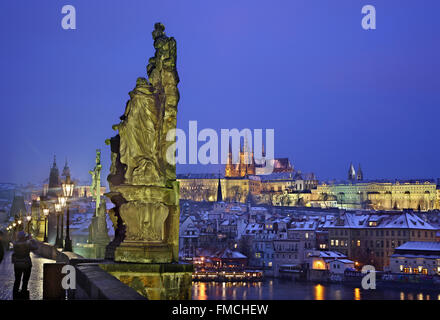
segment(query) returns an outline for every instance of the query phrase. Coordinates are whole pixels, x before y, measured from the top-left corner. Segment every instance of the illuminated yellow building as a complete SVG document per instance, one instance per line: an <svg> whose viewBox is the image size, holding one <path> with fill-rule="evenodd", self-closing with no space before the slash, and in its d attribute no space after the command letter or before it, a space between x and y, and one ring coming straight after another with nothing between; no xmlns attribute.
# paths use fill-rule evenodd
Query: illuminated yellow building
<svg viewBox="0 0 440 320"><path fill-rule="evenodd" d="M218 186L219 180L221 184L222 197L224 201L237 202L246 203L248 200L249 195L258 195L261 191L261 179L257 176L250 176L246 178L226 178L220 179L212 175L196 175L193 174L189 175L179 175L178 180L180 184L180 199L199 201L217 201Z"/></svg>
<svg viewBox="0 0 440 320"><path fill-rule="evenodd" d="M311 205L316 206L324 198L329 198L334 200L334 206L341 208L350 208L382 210L396 210L411 209L425 211L436 209L438 208L438 192L436 184L433 180L397 180L393 181L388 181L354 182L335 184L321 183L316 189L312 190Z"/></svg>

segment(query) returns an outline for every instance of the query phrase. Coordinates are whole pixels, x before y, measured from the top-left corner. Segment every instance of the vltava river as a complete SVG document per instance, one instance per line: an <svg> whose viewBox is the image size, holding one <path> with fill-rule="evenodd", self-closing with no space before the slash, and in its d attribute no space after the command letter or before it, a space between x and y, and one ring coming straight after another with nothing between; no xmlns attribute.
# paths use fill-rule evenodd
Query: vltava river
<svg viewBox="0 0 440 320"><path fill-rule="evenodd" d="M297 282L286 280L274 279L256 283L227 283L205 282L194 282L192 289L193 299L196 300L294 300L440 300L440 291L421 291L409 289L389 289L365 290L337 284L318 284L307 282Z"/></svg>

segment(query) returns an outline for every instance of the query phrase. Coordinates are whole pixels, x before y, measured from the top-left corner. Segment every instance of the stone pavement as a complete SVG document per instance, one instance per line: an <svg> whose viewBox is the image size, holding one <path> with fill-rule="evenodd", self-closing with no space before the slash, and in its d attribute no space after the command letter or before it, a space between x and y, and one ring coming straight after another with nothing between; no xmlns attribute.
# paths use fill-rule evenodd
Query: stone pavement
<svg viewBox="0 0 440 320"><path fill-rule="evenodd" d="M52 260L43 258L35 254L31 253L32 264L33 264L30 280L28 286L30 293L30 300L42 300L43 296L43 263L53 263L56 261ZM12 251L6 251L3 261L0 264L0 300L12 300L12 294L14 279L14 270L13 266L11 262L11 257Z"/></svg>

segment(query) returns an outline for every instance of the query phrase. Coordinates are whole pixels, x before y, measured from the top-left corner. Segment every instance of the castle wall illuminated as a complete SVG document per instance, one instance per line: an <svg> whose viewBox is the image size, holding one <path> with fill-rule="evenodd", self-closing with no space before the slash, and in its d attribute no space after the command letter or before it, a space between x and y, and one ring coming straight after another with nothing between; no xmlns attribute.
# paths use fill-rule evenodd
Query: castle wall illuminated
<svg viewBox="0 0 440 320"><path fill-rule="evenodd" d="M229 161L225 168L224 178L220 178L213 175L179 175L181 198L196 201L217 201L218 185L220 181L223 196L222 200L243 203L250 201L255 204L264 204L278 206L291 206L333 208L387 210L397 210L410 209L424 211L440 209L440 191L435 181L430 179L398 180L365 180L360 165L357 171L350 165L347 181L339 182L323 182L319 183L313 174L304 175L299 171L294 170L288 159L275 159L274 173L270 175L260 175L251 152L248 156L252 160L245 164L246 148L240 148L240 162L235 164Z"/></svg>

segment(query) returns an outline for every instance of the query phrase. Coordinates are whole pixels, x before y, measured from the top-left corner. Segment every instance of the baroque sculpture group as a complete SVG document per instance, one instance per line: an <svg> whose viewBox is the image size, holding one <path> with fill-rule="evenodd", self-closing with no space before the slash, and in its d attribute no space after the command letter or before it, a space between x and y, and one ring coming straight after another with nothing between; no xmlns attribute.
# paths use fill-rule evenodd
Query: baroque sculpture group
<svg viewBox="0 0 440 320"><path fill-rule="evenodd" d="M178 262L179 195L179 186L176 180L176 166L167 160L167 148L176 141L166 141L168 130L176 129L177 105L179 101L179 93L177 86L179 79L176 67L176 42L174 38L165 36L165 27L160 23L156 23L152 34L154 41L155 55L149 59L147 70L147 78L141 77L137 79L135 88L129 93L130 99L127 103L124 114L120 118L120 123L112 127L119 133L105 142L111 146L112 163L108 180L111 191L107 194L115 206L109 213L115 228L115 238L108 247L106 257L122 262L159 263Z"/></svg>

